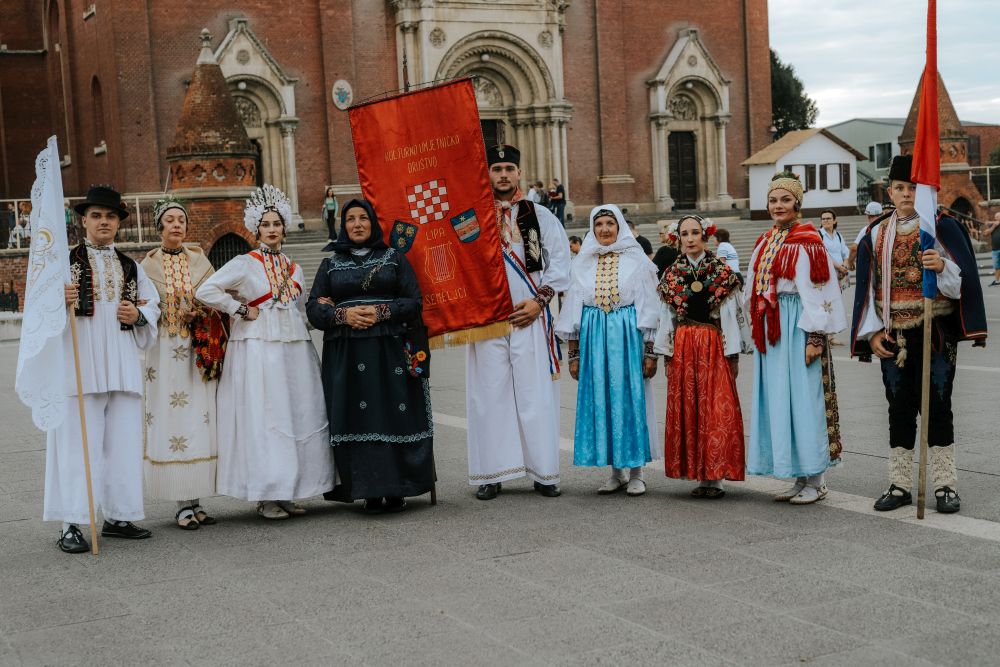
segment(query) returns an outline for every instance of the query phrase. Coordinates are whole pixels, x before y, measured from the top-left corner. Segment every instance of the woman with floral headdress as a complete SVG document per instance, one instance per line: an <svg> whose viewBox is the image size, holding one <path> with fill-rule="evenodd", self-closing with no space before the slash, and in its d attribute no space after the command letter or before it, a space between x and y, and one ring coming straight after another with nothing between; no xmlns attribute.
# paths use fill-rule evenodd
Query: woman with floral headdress
<svg viewBox="0 0 1000 667"><path fill-rule="evenodd" d="M404 254L386 246L374 208L365 200L353 199L343 206L339 234L331 256L323 261L314 280L307 307L310 322L324 333L322 372L332 446L338 481L337 488L324 496L329 500L348 502L363 499L367 513L398 512L406 508L405 498L432 492L435 481L433 454L433 428L428 378L429 362L426 331L421 318L422 298L415 274Z"/></svg>
<svg viewBox="0 0 1000 667"><path fill-rule="evenodd" d="M745 292L749 307L752 336L756 349L751 429L747 466L748 473L796 479L788 490L776 496L774 500L798 505L814 503L827 495L825 470L839 461L841 450L836 394L828 338L846 328L845 312L833 265L816 228L799 220L803 197L803 185L793 173L778 173L769 184L767 203L774 226L759 238L751 255Z"/></svg>
<svg viewBox="0 0 1000 667"><path fill-rule="evenodd" d="M217 343L206 346L221 352L224 335L218 314L201 306L194 298L195 291L215 272L200 247L182 244L189 227L186 204L171 196L155 202L153 213L156 226L161 235L161 246L147 254L141 265L159 293L160 309L157 340L145 355L144 383L145 403L144 458L146 494L152 498L177 501L176 522L181 529L190 530L216 523L200 504L200 498L215 495L217 454L216 411L217 370L221 354L209 362L195 345L195 335L216 337Z"/></svg>
<svg viewBox="0 0 1000 667"><path fill-rule="evenodd" d="M302 290L303 270L280 251L292 213L286 195L267 183L248 198L243 223L261 243L259 248L231 260L195 292L198 300L231 316L233 323L218 392L218 493L258 502L257 513L267 519L284 519L307 511L293 500L319 495L334 487L333 470L318 358L307 327Z"/></svg>
<svg viewBox="0 0 1000 667"><path fill-rule="evenodd" d="M690 492L694 497L716 499L724 496L723 480L740 481L744 479L744 440L742 415L735 381L746 321L742 308L742 278L706 247L716 230L713 222L696 215L688 215L671 224L667 231L668 242L680 247L681 255L662 275L659 290L661 299L660 322L654 350L667 358L668 392L664 453L666 477L697 480L700 484Z"/></svg>
<svg viewBox="0 0 1000 667"><path fill-rule="evenodd" d="M647 490L642 475L642 467L658 455L651 378L655 375L657 362L652 346L658 320L656 293L656 268L641 249L617 205L602 204L593 209L590 218L590 229L572 266L570 286L555 331L569 346L569 368L571 376L579 382L574 443L574 464L580 466L611 466L611 477L597 491L601 494L610 494L625 488L630 496L642 495Z"/></svg>

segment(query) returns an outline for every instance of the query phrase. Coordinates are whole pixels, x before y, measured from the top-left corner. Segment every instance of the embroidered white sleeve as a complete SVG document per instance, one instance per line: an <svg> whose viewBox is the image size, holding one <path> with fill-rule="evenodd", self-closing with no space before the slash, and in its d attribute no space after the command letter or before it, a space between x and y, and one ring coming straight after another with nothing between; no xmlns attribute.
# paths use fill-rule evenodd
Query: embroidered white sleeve
<svg viewBox="0 0 1000 667"><path fill-rule="evenodd" d="M845 329L847 325L843 298L837 281L832 259L827 255L826 259L830 276L829 280L820 284L813 284L810 278L810 262L808 253L800 250L796 265L795 286L802 301L802 313L797 326L804 331L828 334L835 334Z"/></svg>
<svg viewBox="0 0 1000 667"><path fill-rule="evenodd" d="M210 277L205 280L197 290L195 295L198 300L208 306L232 316L242 304L228 292L237 291L242 283L246 280L248 267L244 256L237 256L228 262Z"/></svg>
<svg viewBox="0 0 1000 667"><path fill-rule="evenodd" d="M654 341L654 352L660 355L673 356L674 347L675 317L673 310L667 306L667 304L660 300L659 315L659 322Z"/></svg>
<svg viewBox="0 0 1000 667"><path fill-rule="evenodd" d="M137 345L141 350L149 349L157 339L157 325L160 314L159 304L160 300L158 291L141 266L137 266L138 299L147 302L138 308L148 323L141 327L134 327L133 331Z"/></svg>

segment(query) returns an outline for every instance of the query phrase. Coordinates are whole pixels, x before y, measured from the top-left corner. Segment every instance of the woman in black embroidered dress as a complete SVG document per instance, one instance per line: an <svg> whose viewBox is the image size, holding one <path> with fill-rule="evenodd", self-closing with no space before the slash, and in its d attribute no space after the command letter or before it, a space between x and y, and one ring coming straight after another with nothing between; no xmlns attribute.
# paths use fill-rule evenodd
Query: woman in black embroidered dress
<svg viewBox="0 0 1000 667"><path fill-rule="evenodd" d="M366 512L400 511L406 508L404 497L420 495L431 491L435 481L432 447L433 435L428 379L429 359L421 316L422 300L416 277L405 256L386 246L373 207L365 200L350 200L342 210L340 231L331 256L321 263L306 308L312 326L325 331L322 360L322 375L338 482L326 499L347 502L364 498Z"/></svg>

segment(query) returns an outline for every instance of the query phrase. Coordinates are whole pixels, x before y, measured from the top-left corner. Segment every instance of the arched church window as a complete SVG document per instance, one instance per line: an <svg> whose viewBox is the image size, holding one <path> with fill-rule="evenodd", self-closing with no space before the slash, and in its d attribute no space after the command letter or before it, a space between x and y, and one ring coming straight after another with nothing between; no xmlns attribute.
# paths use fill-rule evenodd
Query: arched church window
<svg viewBox="0 0 1000 667"><path fill-rule="evenodd" d="M91 84L92 112L94 128L95 147L106 143L106 136L104 114L103 96L100 82L97 76L93 76Z"/></svg>

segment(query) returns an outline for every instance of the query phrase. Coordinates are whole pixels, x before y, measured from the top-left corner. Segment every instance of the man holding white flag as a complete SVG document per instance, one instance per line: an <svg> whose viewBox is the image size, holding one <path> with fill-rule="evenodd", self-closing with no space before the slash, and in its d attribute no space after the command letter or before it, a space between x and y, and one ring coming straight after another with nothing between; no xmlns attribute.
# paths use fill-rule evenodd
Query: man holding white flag
<svg viewBox="0 0 1000 667"><path fill-rule="evenodd" d="M68 252L68 279L63 290L63 307L73 306L78 323L80 402L71 351L64 359L63 368L51 375L63 380L63 395L77 399L65 405L63 422L48 432L43 520L63 522L58 548L68 553L81 553L91 549L78 526L90 522L87 477L82 450L83 434L78 406L82 403L89 449L94 508L104 513L103 536L136 539L148 538L152 533L131 523L144 517L142 453L142 382L140 350L148 348L157 338L159 295L139 264L113 246L120 222L129 216L118 193L108 186L91 186L85 201L73 207L82 216L86 240ZM51 189L42 188L40 226L65 226L57 160ZM62 338L66 350L72 350L71 327L63 327Z"/></svg>

